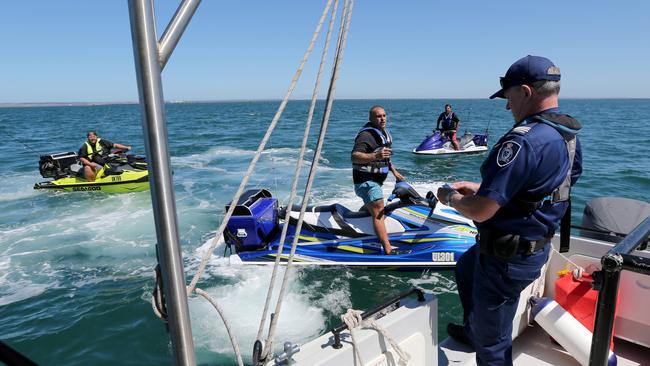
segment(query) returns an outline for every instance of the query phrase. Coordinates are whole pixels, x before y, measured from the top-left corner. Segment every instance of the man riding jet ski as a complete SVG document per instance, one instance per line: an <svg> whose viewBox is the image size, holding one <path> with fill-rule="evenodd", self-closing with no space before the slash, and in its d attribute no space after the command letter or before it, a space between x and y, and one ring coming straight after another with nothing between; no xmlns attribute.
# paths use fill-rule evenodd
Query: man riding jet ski
<svg viewBox="0 0 650 366"><path fill-rule="evenodd" d="M89 181L82 176L84 167L81 163L78 155L74 152L67 152L40 156L39 167L40 174L45 178L53 178L53 180L36 183L33 189L50 189L74 192L93 191L98 191L110 193L140 191L149 189L147 165L144 157L124 154L121 150L104 156L105 162L95 174L95 180Z"/></svg>
<svg viewBox="0 0 650 366"><path fill-rule="evenodd" d="M431 135L427 135L423 141L412 151L414 154L431 155L466 153L473 153L485 151L487 150L488 133L482 134L473 134L466 131L461 137L457 139L457 133L460 121L456 114L452 111L451 107L448 103L443 111L438 118L436 128Z"/></svg>
<svg viewBox="0 0 650 366"><path fill-rule="evenodd" d="M95 180L97 172L103 168L106 163L109 154L113 148L129 151L131 150L131 146L124 145L117 143L113 143L105 139L100 139L95 131L89 131L87 134L87 141L79 148L79 159L83 166L83 170L79 172L82 177L91 182Z"/></svg>
<svg viewBox="0 0 650 366"><path fill-rule="evenodd" d="M312 206L307 208L293 261L300 265L338 265L375 268L409 270L454 268L457 258L475 243L476 230L471 221L461 216L453 209L438 203L436 198L431 194L426 198L421 197L416 190L403 181L397 183L389 202L398 197L398 201L387 204L385 208L385 223L390 242L401 254L387 256L383 254L382 245L374 233L371 215L366 211L355 212L337 203L330 205ZM235 248L236 253L230 256L231 264L272 264L278 255L279 239L286 210L290 210L287 234L283 251L279 254L282 262L287 262L296 230L296 226L300 212L300 206L279 208L277 199L266 189L253 189L244 193L238 203L224 233L227 248Z"/></svg>
<svg viewBox="0 0 650 366"><path fill-rule="evenodd" d="M486 151L488 148L488 134L474 134L466 132L458 139L459 149L457 150L452 147L452 143L450 139L442 135L439 131L435 131L432 135L428 135L412 152L415 154L426 155L463 154L464 153L476 153Z"/></svg>

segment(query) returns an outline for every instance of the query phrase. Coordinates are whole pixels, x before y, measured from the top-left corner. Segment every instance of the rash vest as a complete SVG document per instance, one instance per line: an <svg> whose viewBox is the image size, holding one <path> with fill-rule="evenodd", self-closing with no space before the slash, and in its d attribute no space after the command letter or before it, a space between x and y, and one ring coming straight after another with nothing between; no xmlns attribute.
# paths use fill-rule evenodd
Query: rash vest
<svg viewBox="0 0 650 366"><path fill-rule="evenodd" d="M392 144L392 137L388 129L384 129L384 132L374 127L369 126L369 124L367 124L359 130L354 140L364 131L369 131L375 139L378 145L379 146L372 151L375 152L385 148L391 148ZM389 172L390 162L390 158L370 162L363 164L359 164L353 163L353 169L364 172L376 174L386 174Z"/></svg>

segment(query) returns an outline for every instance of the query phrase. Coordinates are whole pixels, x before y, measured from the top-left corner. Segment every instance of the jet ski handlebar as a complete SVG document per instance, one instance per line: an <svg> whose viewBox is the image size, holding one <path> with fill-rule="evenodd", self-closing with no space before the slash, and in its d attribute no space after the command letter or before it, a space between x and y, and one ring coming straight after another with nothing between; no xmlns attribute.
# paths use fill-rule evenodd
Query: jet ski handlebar
<svg viewBox="0 0 650 366"><path fill-rule="evenodd" d="M422 197L414 188L404 181L396 182L396 185L391 194L386 201L390 202L397 198L401 201L396 204L387 205L387 210L390 206L393 209L404 206L413 205L428 207L434 210L438 201L434 193L430 191L426 194L426 198Z"/></svg>

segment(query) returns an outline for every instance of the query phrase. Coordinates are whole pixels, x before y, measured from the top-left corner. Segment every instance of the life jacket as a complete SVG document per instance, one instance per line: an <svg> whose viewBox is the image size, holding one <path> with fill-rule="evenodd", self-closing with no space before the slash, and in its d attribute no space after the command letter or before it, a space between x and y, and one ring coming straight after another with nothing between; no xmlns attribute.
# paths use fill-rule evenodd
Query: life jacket
<svg viewBox="0 0 650 366"><path fill-rule="evenodd" d="M568 155L569 163L565 178L561 184L551 192L541 197L528 197L523 194L519 194L513 198L517 204L526 214L531 214L541 206L544 201L548 201L553 204L570 200L571 182L571 177L577 143L576 136L581 128L581 124L575 119L568 115L553 113L545 113L528 118L525 125L516 127L510 132L524 134L528 132L532 127L538 123L543 123L556 129L562 136L565 142Z"/></svg>
<svg viewBox="0 0 650 366"><path fill-rule="evenodd" d="M456 124L453 120L454 112L452 112L449 114L445 113L442 122L441 126L443 131L450 130L452 130L456 128Z"/></svg>
<svg viewBox="0 0 650 366"><path fill-rule="evenodd" d="M368 123L358 131L355 141L363 131L369 131L379 146L372 151L375 152L385 148L392 148L392 137L388 129L384 129L384 132L372 126ZM383 160L374 161L363 164L359 164L353 163L353 169L369 173L386 174L389 172L390 164L390 158L382 159Z"/></svg>
<svg viewBox="0 0 650 366"><path fill-rule="evenodd" d="M85 143L87 151L88 158L90 161L94 161L95 155L102 156L103 156L103 148L101 144L100 143L101 139L97 138L94 148L87 140Z"/></svg>

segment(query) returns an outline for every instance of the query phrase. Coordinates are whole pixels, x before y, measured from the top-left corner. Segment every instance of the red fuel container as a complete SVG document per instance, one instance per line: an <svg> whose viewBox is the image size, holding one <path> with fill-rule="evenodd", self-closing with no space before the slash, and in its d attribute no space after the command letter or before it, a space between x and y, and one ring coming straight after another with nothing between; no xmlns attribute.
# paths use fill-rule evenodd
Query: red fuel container
<svg viewBox="0 0 650 366"><path fill-rule="evenodd" d="M555 301L571 314L582 324L593 333L598 292L592 288L591 283L593 282L591 274L583 273L581 278L575 279L570 270L565 273L559 273L559 277L556 281L555 286ZM610 342L610 349L614 349L613 336ZM618 308L618 299L616 305Z"/></svg>

